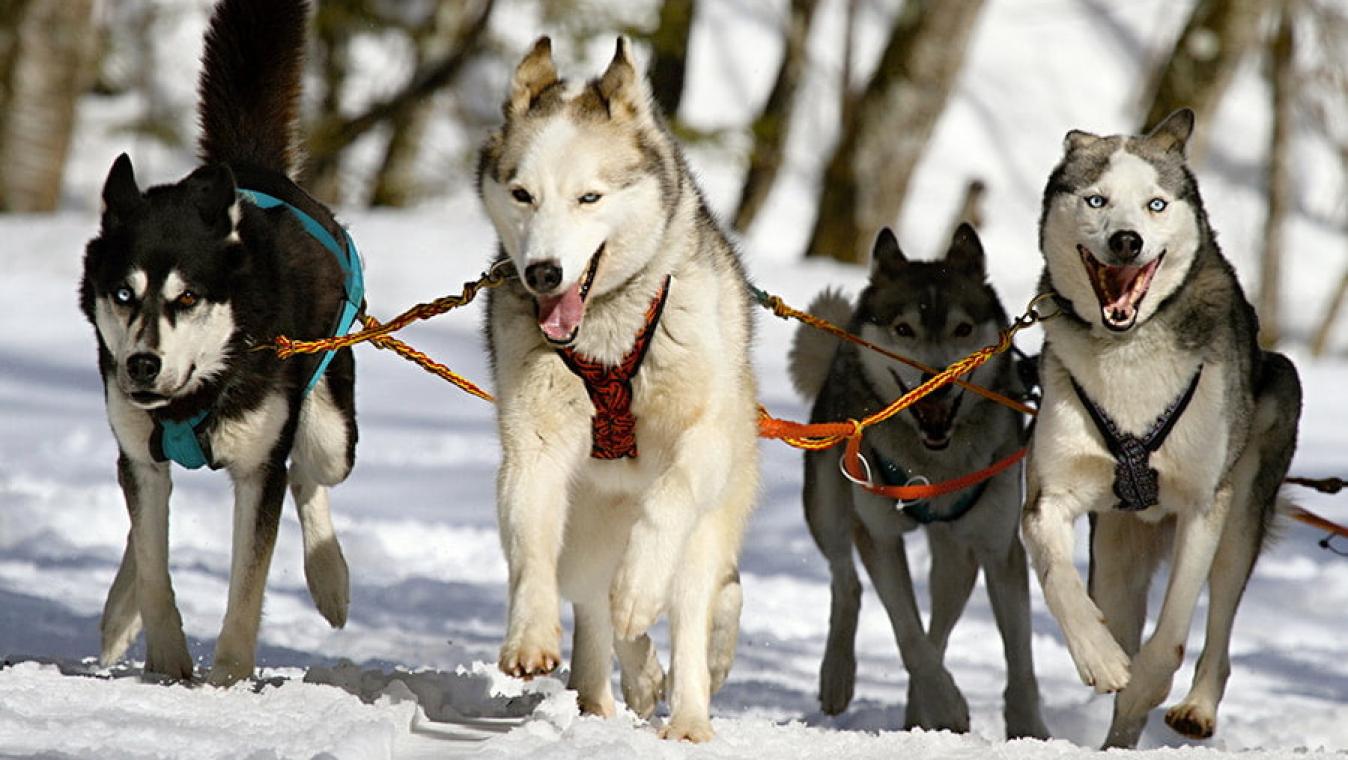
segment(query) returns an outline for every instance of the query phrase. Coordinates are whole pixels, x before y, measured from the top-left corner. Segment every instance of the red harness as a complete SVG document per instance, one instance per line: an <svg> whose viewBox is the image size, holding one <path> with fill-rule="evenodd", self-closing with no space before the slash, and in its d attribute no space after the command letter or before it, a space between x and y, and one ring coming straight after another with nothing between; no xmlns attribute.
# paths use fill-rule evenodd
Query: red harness
<svg viewBox="0 0 1348 760"><path fill-rule="evenodd" d="M592 417L592 441L591 458L605 460L637 458L636 419L631 410L632 396L632 380L639 370L661 316L670 287L670 278L666 277L662 287L647 309L644 325L636 336L633 346L617 366L609 366L582 356L569 347L556 349L568 368L583 381L595 411Z"/></svg>

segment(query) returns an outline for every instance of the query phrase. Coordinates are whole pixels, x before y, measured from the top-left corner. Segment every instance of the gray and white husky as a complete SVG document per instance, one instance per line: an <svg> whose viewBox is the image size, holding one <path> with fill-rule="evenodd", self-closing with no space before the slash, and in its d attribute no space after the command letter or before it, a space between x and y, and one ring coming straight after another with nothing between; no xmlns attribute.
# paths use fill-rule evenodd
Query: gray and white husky
<svg viewBox="0 0 1348 760"><path fill-rule="evenodd" d="M1184 151L1194 123L1193 112L1182 108L1145 136L1098 136L1074 130L1066 135L1064 157L1048 179L1039 234L1046 265L1041 286L1057 294L1062 316L1046 323L1041 372L1043 399L1028 466L1024 534L1050 610L1059 623L1082 680L1100 692L1118 692L1106 746L1135 746L1151 709L1165 700L1183 657L1195 603L1206 580L1210 597L1205 644L1189 694L1165 715L1174 730L1194 738L1211 737L1230 668L1229 643L1236 608L1275 512L1277 494L1295 448L1301 396L1297 373L1286 357L1257 348L1257 318L1216 242ZM1153 635L1142 644L1150 577L1167 554L1171 571ZM1082 513L1093 513L1089 588L1073 567L1073 523Z"/></svg>
<svg viewBox="0 0 1348 760"><path fill-rule="evenodd" d="M1047 737L1032 660L1027 564L1017 530L1021 505L1021 468L1017 465L975 487L898 510L894 501L854 486L840 471L841 448L805 454L803 499L810 531L829 563L832 579L830 629L820 676L820 704L825 713L840 714L851 700L855 675L854 643L861 591L851 552L855 544L890 619L909 678L906 726L968 731L968 706L943 663L948 638L970 595L979 569L984 570L994 615L1002 635L1008 670L1004 715L1008 737ZM938 369L996 340L1008 319L985 274L985 254L973 227L960 225L943 260L910 263L887 228L876 238L870 282L854 307L837 293L825 292L809 309L884 347ZM921 477L933 482L964 476L1009 456L1023 444L1023 423L1017 412L958 387L948 385L898 416L867 431L863 450L873 478L900 485ZM814 401L811 421L837 421L871 414L926 379L921 372L803 325L797 332L791 355L792 380L805 397ZM923 630L905 553L903 534L924 526L931 550L931 621ZM1011 396L1022 392L1010 356L1003 354L977 369L970 381Z"/></svg>
<svg viewBox="0 0 1348 760"><path fill-rule="evenodd" d="M738 257L714 222L623 41L601 77L574 83L559 78L545 37L518 64L504 107L505 123L489 137L480 155L479 192L500 239L500 256L511 261L521 278L491 292L486 328L498 396L498 423L503 455L498 481L498 524L509 571L508 626L498 665L507 673L526 677L551 671L560 662L560 599L573 601L575 624L570 683L584 712L607 715L615 711L609 676L616 648L626 705L645 718L667 692L672 712L662 736L699 741L712 737L708 702L732 666L741 600L737 568L741 536L758 487L756 389L748 358L752 304ZM673 650L668 685L646 631L667 611Z"/></svg>

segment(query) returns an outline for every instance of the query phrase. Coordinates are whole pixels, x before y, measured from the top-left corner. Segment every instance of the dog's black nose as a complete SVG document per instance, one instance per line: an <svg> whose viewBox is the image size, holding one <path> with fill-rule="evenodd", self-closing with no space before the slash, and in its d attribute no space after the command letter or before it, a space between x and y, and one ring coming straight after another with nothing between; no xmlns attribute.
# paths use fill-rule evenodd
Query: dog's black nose
<svg viewBox="0 0 1348 760"><path fill-rule="evenodd" d="M1112 252L1119 258L1126 261L1136 258L1142 252L1143 241L1140 235L1130 230L1122 230L1114 233L1109 239L1109 246Z"/></svg>
<svg viewBox="0 0 1348 760"><path fill-rule="evenodd" d="M155 355L148 353L137 353L129 357L126 361L128 375L133 381L143 384L153 381L161 369L161 359Z"/></svg>
<svg viewBox="0 0 1348 760"><path fill-rule="evenodd" d="M561 283L563 273L561 268L554 260L546 260L528 265L525 270L525 279L530 289L537 293L547 293L552 291Z"/></svg>

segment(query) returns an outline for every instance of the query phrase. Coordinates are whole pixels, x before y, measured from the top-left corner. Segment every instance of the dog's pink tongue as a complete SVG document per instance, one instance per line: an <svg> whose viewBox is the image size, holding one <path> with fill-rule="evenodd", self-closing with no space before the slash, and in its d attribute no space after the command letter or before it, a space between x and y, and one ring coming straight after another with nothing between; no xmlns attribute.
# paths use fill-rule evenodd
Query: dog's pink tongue
<svg viewBox="0 0 1348 760"><path fill-rule="evenodd" d="M1143 272L1143 267L1131 266L1104 266L1100 274L1102 289L1108 303L1102 304L1107 308L1123 308L1130 305L1134 285Z"/></svg>
<svg viewBox="0 0 1348 760"><path fill-rule="evenodd" d="M538 320L540 328L549 339L560 342L570 339L576 331L583 317L584 305L580 295L580 283L578 282L559 296L538 297Z"/></svg>

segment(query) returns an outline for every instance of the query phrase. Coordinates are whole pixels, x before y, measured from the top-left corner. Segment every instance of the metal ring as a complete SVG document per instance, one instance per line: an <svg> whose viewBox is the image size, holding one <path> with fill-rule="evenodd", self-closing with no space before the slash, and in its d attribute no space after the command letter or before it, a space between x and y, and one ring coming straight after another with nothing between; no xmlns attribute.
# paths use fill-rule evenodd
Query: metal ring
<svg viewBox="0 0 1348 760"><path fill-rule="evenodd" d="M909 477L909 480L905 483L905 487L910 487L916 484L930 486L931 482L926 476L920 475ZM918 499L912 500L896 499L896 509L902 510L909 506L924 502L927 499Z"/></svg>
<svg viewBox="0 0 1348 760"><path fill-rule="evenodd" d="M845 465L846 458L845 454L839 458L839 468L844 477L856 485L866 488L874 488L872 472L869 463L862 454L858 453L857 457L865 471L865 481L859 480L853 476L848 471Z"/></svg>

